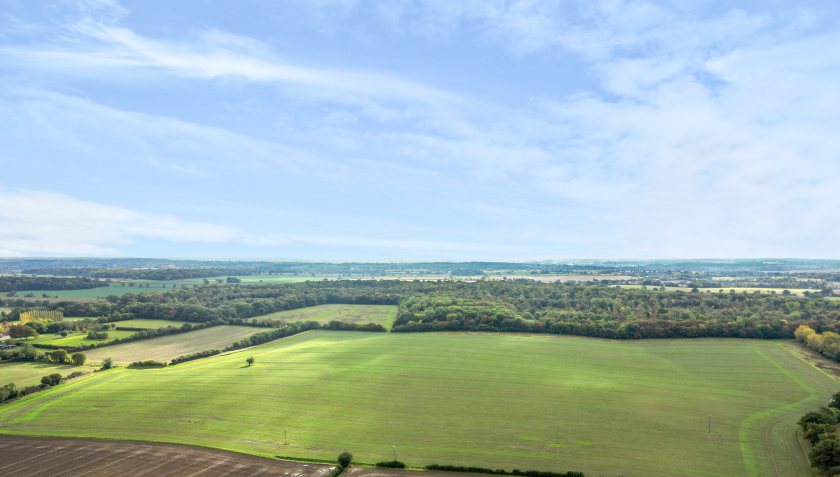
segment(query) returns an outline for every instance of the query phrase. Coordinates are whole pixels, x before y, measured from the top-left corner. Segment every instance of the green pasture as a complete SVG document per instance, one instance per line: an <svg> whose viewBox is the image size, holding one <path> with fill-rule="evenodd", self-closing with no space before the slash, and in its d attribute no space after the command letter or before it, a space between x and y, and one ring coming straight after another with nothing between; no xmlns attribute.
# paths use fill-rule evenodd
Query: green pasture
<svg viewBox="0 0 840 477"><path fill-rule="evenodd" d="M89 350L85 352L88 359L88 364L98 366L104 358L111 357L115 362L124 364L136 361L149 359L160 361L168 361L177 357L211 349L221 349L236 341L256 333L267 330L263 328L240 326L216 326L210 328L147 339Z"/></svg>
<svg viewBox="0 0 840 477"><path fill-rule="evenodd" d="M167 327L180 327L187 322L182 321L150 319L132 319L128 320L120 321L112 323L119 328L123 327L132 328L155 329Z"/></svg>
<svg viewBox="0 0 840 477"><path fill-rule="evenodd" d="M82 367L70 365L56 365L48 363L16 362L0 364L0 385L4 385L10 383L14 383L20 389L30 385L34 385L39 384L42 377L50 374L57 373L65 376L74 371L81 370L90 371Z"/></svg>
<svg viewBox="0 0 840 477"><path fill-rule="evenodd" d="M74 347L106 343L132 336L135 332L133 331L107 330L108 338L101 340L90 340L86 339L88 333L80 332L69 332L67 336L63 337L59 334L55 333L41 334L36 339L20 340L21 343L27 342L35 345L44 344L52 346L59 346Z"/></svg>
<svg viewBox="0 0 840 477"><path fill-rule="evenodd" d="M277 320L293 322L299 321L303 322L314 321L324 324L334 320L349 323L363 324L370 323L380 324L389 330L396 317L398 307L389 305L360 305L328 304L283 311L255 317L249 320Z"/></svg>
<svg viewBox="0 0 840 477"><path fill-rule="evenodd" d="M413 466L440 463L513 469L580 470L591 476L811 476L794 429L799 415L822 404L840 387L835 380L789 351L790 342L726 339L660 340L621 342L575 337L465 333L417 334L314 331L246 350L159 369L119 369L101 373L0 407L0 433L92 437L174 442L216 447L261 455L333 460L340 451L350 450L357 461L369 463L391 459L394 445L399 459ZM244 364L248 355L257 360L250 368Z"/></svg>

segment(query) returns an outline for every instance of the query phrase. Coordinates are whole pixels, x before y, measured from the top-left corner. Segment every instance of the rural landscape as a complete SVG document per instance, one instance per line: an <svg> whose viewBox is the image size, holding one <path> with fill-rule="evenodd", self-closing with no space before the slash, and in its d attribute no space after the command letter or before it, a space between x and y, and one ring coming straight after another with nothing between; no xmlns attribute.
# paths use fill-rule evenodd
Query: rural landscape
<svg viewBox="0 0 840 477"><path fill-rule="evenodd" d="M833 0L236 0L0 0L0 477L840 477L840 2Z"/></svg>
<svg viewBox="0 0 840 477"><path fill-rule="evenodd" d="M0 368L3 404L0 410L2 435L97 439L191 445L313 465L327 473L340 453L351 452L355 471L393 468L493 472L535 471L555 475L750 475L809 475L818 457L816 437L835 432L838 411L828 405L840 388L840 316L840 263L825 261L757 261L539 264L493 263L378 264L230 263L144 263L148 268L127 268L119 261L28 259L0 261L6 275L0 276L4 346ZM803 415L826 413L833 421L813 437ZM89 290L115 291L92 299ZM828 462L840 457L832 450Z"/></svg>

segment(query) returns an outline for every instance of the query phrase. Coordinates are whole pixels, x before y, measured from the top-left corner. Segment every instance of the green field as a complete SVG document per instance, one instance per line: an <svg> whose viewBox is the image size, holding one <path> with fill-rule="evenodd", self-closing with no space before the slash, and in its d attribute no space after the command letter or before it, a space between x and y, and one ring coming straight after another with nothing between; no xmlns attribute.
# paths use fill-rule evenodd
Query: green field
<svg viewBox="0 0 840 477"><path fill-rule="evenodd" d="M200 330L148 339L94 349L85 352L88 358L88 364L98 366L105 357L111 357L115 363L129 363L135 361L148 359L162 361L168 361L177 357L211 349L220 349L240 339L265 330L261 328L240 326L217 326Z"/></svg>
<svg viewBox="0 0 840 477"><path fill-rule="evenodd" d="M299 321L303 322L314 321L324 324L334 320L350 323L357 323L361 324L370 323L380 324L389 330L396 316L397 307L389 305L360 305L328 304L308 307L272 313L251 318L251 320L258 320L262 319L287 321L292 322Z"/></svg>
<svg viewBox="0 0 840 477"><path fill-rule="evenodd" d="M53 333L40 335L35 339L23 340L20 342L28 342L36 345L41 344L47 344L53 346L61 346L74 347L104 343L132 336L135 332L133 331L107 330L108 338L101 340L90 340L86 339L87 333L79 332L70 332L66 337Z"/></svg>
<svg viewBox="0 0 840 477"><path fill-rule="evenodd" d="M0 432L38 435L83 436L177 442L216 447L269 456L333 459L338 452L349 449L360 463L391 459L392 445L397 447L398 458L414 466L443 463L512 469L579 470L590 476L795 476L811 474L794 430L798 416L824 402L839 387L837 382L790 351L788 342L706 339L621 342L572 337L489 334L397 334L314 331L250 349L161 369L107 371L0 408ZM254 367L244 367L245 356L257 358ZM286 430L289 445L281 443Z"/></svg>
<svg viewBox="0 0 840 477"><path fill-rule="evenodd" d="M820 293L818 289L769 288L753 287L724 287L722 288L698 288L699 292L704 293L729 293L731 289L738 293L750 293L759 292L765 294L770 294L774 292L780 296L787 289L792 295L803 296L806 291L810 293ZM660 288L656 286L630 285L614 285L623 288L631 288L635 289L644 288L651 290ZM676 291L691 292L691 288L683 287L665 287L666 291Z"/></svg>
<svg viewBox="0 0 840 477"><path fill-rule="evenodd" d="M67 365L56 365L45 363L14 362L0 364L0 385L4 385L10 383L15 383L19 389L26 386L39 384L42 377L50 374L57 373L65 376L76 370L90 371L82 367Z"/></svg>
<svg viewBox="0 0 840 477"><path fill-rule="evenodd" d="M112 323L119 328L124 327L133 328L154 329L166 327L180 327L187 322L182 321L149 319L133 319L129 320L120 321Z"/></svg>
<svg viewBox="0 0 840 477"><path fill-rule="evenodd" d="M120 296L130 293L138 294L145 293L155 293L169 291L178 288L190 288L203 285L204 279L198 278L196 279L170 280L127 280L110 282L108 286L87 289L67 290L27 290L15 292L18 298L22 298L27 294L34 294L34 299L40 299L44 293L51 298L85 300L92 300L106 297L111 295ZM252 276L237 276L243 284L274 283L291 283L324 279L324 277L254 275ZM228 277L211 277L207 279L211 284L217 284L218 279L224 280Z"/></svg>

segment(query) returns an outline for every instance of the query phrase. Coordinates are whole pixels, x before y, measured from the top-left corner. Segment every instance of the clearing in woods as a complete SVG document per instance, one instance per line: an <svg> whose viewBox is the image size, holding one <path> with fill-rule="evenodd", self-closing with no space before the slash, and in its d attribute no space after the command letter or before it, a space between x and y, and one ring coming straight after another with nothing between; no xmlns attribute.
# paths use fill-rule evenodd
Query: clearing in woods
<svg viewBox="0 0 840 477"><path fill-rule="evenodd" d="M811 474L795 433L797 418L829 399L838 382L785 348L790 344L772 341L725 339L615 341L559 336L462 333L374 333L313 331L245 350L160 369L117 369L92 375L0 407L0 433L98 437L186 443L270 456L329 459L348 449L360 463L391 459L394 445L399 459L412 466L440 463L514 469L579 470L593 476L794 476ZM248 368L243 360L254 355L256 363Z"/></svg>
<svg viewBox="0 0 840 477"><path fill-rule="evenodd" d="M266 331L266 329L253 327L224 325L212 327L190 332L181 333L109 346L85 351L88 365L98 366L104 358L111 357L115 363L128 363L143 360L168 361L177 357L211 349L221 349L236 341L259 332Z"/></svg>
<svg viewBox="0 0 840 477"><path fill-rule="evenodd" d="M363 324L370 323L379 324L390 330L397 313L397 307L389 305L363 305L329 304L301 308L272 313L251 318L251 320L279 320L293 322L301 322L316 321L322 325L334 320L343 322Z"/></svg>

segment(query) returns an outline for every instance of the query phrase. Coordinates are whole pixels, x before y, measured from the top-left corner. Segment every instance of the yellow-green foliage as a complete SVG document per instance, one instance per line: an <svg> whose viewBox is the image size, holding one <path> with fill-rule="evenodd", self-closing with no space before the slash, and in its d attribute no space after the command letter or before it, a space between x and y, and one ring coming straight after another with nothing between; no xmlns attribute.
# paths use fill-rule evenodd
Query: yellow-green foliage
<svg viewBox="0 0 840 477"><path fill-rule="evenodd" d="M63 318L63 312L54 310L30 310L25 312L20 312L20 320L21 324L38 321L61 321Z"/></svg>
<svg viewBox="0 0 840 477"><path fill-rule="evenodd" d="M821 334L806 325L800 325L794 333L796 339L810 348L824 355L833 359L840 359L840 334L828 331Z"/></svg>

